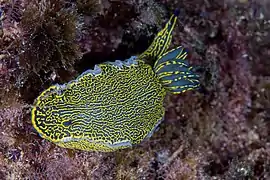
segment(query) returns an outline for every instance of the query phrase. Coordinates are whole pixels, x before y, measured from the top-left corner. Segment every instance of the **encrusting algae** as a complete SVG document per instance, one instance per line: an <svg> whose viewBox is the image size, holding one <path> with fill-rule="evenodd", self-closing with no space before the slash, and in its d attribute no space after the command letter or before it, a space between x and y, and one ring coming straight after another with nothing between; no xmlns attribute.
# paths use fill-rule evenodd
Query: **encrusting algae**
<svg viewBox="0 0 270 180"><path fill-rule="evenodd" d="M172 31L174 28L177 20L178 12L176 11L171 17L163 29L159 32L150 46L145 52L138 56L133 56L124 61L107 62L95 66L93 70L88 70L80 75L77 79L62 85L57 84L50 87L46 90L42 92L35 102L32 111L32 124L40 136L62 147L90 151L114 151L118 149L126 148L139 143L151 136L164 117L165 111L163 104L164 99L167 91L177 94L199 87L199 76L193 72L192 68L185 59L187 55L186 51L181 47L167 51L172 39ZM155 61L153 68L143 61L150 58Z"/></svg>

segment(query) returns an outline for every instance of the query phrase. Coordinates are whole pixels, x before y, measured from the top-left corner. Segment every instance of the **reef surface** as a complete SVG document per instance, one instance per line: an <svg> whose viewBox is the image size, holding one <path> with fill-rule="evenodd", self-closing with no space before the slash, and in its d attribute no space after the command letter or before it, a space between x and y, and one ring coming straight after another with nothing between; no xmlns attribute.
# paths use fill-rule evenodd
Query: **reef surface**
<svg viewBox="0 0 270 180"><path fill-rule="evenodd" d="M223 0L144 0L140 1L78 0L74 1L60 0L1 0L0 5L0 14L4 14L0 21L0 179L161 179L238 179L270 179L270 62L270 2L263 0ZM180 8L179 20L173 36L173 47L181 45L189 50L188 60L192 64L200 66L202 88L198 91L192 91L179 95L169 95L166 99L166 116L158 131L147 141L132 148L110 153L87 152L63 149L39 137L32 126L30 115L31 105L40 92L55 83L65 83L96 64L109 60L122 59L141 53L148 47L155 35L162 27L175 8Z"/></svg>

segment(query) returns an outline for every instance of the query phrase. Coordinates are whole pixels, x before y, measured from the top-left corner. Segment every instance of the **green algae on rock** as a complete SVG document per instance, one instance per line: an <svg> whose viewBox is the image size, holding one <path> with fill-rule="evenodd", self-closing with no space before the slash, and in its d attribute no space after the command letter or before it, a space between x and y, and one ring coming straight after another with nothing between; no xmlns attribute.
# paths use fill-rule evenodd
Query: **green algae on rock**
<svg viewBox="0 0 270 180"><path fill-rule="evenodd" d="M193 72L192 68L185 59L187 55L186 51L181 47L167 51L172 39L172 31L176 23L178 14L174 13L163 29L159 32L150 46L145 52L138 56L134 56L124 61L107 62L95 66L93 70L88 70L82 74L76 79L63 85L54 85L42 92L35 102L32 111L32 124L40 136L62 147L89 151L93 150L100 151L114 151L118 149L126 148L139 143L151 136L163 118L165 113L163 102L167 91L177 94L199 87L199 76ZM145 63L144 59L152 58L155 62L153 67Z"/></svg>

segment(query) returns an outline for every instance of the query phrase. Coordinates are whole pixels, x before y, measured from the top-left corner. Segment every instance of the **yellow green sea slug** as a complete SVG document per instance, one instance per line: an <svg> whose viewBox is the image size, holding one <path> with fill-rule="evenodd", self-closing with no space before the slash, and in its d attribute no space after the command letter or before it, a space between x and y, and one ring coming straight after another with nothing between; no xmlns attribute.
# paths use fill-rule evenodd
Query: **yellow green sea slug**
<svg viewBox="0 0 270 180"><path fill-rule="evenodd" d="M163 104L164 99L167 92L178 94L199 87L199 77L193 70L186 59L187 53L182 47L167 51L172 39L172 31L176 24L178 13L174 13L161 31L156 36L149 48L139 56L132 56L128 59L123 61L108 62L96 65L93 70L87 70L74 80L62 85L57 84L50 87L41 93L34 103L31 113L32 124L41 137L50 141L61 147L89 151L101 151L108 152L126 148L139 143L151 136L164 117L165 111ZM144 60L151 57L155 62L153 66L148 65Z"/></svg>

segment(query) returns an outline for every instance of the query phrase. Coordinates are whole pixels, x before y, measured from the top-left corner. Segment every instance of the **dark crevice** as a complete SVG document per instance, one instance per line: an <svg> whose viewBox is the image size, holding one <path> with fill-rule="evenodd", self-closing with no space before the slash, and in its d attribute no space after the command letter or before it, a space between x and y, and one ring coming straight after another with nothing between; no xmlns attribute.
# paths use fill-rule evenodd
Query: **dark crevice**
<svg viewBox="0 0 270 180"><path fill-rule="evenodd" d="M81 73L89 69L93 69L94 65L109 61L114 62L112 61L119 60L124 60L128 58L133 55L136 55L141 53L148 48L149 44L149 39L150 38L145 35L143 35L136 39L135 37L129 34L125 34L122 40L122 42L117 49L113 52L109 49L104 52L91 52L84 54L80 62L75 65L75 69L80 73ZM130 48L129 44L133 44L132 48L131 46Z"/></svg>

